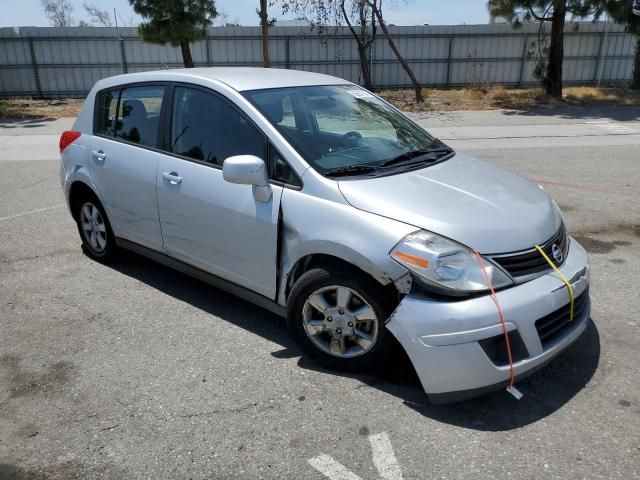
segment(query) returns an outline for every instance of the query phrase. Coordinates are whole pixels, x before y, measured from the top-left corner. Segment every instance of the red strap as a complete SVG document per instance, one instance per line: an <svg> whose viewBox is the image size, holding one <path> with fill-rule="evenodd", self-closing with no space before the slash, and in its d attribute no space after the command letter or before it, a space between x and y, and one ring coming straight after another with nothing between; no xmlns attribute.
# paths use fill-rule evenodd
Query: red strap
<svg viewBox="0 0 640 480"><path fill-rule="evenodd" d="M485 269L485 265L480 254L477 250L473 249L472 250L481 268L482 273L490 291L490 295L497 309L502 326L505 339L510 371L510 375L508 387L513 387L515 378L514 373L513 361L509 337L506 322L493 285Z"/></svg>

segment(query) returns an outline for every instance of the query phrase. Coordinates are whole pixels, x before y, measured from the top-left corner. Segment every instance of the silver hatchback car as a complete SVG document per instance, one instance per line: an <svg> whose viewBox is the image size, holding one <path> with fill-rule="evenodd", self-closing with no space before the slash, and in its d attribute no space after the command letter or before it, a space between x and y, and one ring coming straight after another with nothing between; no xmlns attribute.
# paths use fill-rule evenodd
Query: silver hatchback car
<svg viewBox="0 0 640 480"><path fill-rule="evenodd" d="M452 150L380 98L350 82L325 75L280 69L207 68L129 74L101 80L91 90L71 131L64 132L60 140L62 186L88 256L100 261L110 261L120 248L132 250L226 290L286 317L289 329L306 354L329 367L353 371L373 369L385 362L394 337L406 351L428 396L437 403L468 398L513 382L544 364L574 342L587 327L590 312L588 258L583 248L569 236L557 204L537 185L517 175Z"/></svg>

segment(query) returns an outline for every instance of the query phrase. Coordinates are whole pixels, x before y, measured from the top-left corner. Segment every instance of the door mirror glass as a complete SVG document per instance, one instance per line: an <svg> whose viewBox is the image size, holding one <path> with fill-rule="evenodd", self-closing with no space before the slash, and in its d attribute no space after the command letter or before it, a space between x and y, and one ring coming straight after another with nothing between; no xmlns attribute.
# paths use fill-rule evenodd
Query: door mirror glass
<svg viewBox="0 0 640 480"><path fill-rule="evenodd" d="M253 155L238 155L232 156L224 160L223 167L223 176L225 180L231 183L259 186L268 186L268 174L266 165L264 161L258 157Z"/></svg>

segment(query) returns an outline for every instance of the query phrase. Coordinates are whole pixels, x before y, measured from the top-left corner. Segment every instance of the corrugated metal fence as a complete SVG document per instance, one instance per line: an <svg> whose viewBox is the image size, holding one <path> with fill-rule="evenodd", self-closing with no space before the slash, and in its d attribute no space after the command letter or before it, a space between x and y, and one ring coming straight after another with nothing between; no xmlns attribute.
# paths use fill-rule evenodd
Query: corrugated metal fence
<svg viewBox="0 0 640 480"><path fill-rule="evenodd" d="M0 96L41 96L48 97L85 95L97 79L118 74L182 66L180 49L172 47L143 43L133 28L102 28L94 27L48 28L24 27L0 29ZM478 85L488 83L511 85L525 85L538 83L532 74L537 60L531 51L538 38L537 25L531 24L516 30L507 25L390 27L399 48L424 86ZM606 84L625 82L631 78L635 41L621 26L604 23L580 23L578 29L568 25L565 37L564 79L567 84L588 84L600 81ZM273 27L271 31L270 51L273 67L297 69L325 73L360 83L360 70L355 44L346 28L335 28L323 33L307 27ZM192 55L197 66L259 66L261 62L261 36L258 27L217 27L209 29L208 39L192 44ZM372 72L375 85L380 88L409 87L409 81L381 33L372 48Z"/></svg>

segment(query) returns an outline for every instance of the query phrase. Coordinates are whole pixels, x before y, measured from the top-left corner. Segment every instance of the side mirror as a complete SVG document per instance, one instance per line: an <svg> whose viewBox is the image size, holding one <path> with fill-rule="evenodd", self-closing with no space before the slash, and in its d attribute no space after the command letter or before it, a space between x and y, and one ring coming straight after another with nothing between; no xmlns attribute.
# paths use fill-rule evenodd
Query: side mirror
<svg viewBox="0 0 640 480"><path fill-rule="evenodd" d="M251 155L240 155L229 157L223 161L223 178L230 183L252 185L254 197L259 201L264 202L268 202L271 197L271 189L266 165L264 161L258 157Z"/></svg>

